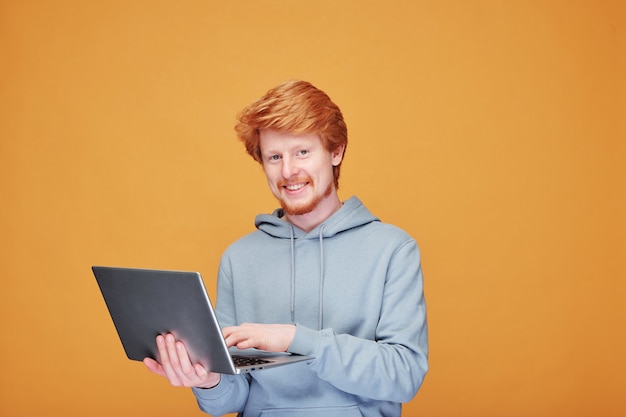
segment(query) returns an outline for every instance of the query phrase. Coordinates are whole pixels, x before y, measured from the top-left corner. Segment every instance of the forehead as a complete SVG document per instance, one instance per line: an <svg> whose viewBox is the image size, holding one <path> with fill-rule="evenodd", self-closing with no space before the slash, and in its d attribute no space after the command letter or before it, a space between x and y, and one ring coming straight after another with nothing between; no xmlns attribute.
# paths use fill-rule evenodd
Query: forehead
<svg viewBox="0 0 626 417"><path fill-rule="evenodd" d="M262 152L286 150L296 147L305 146L314 146L322 144L319 134L315 133L296 134L287 132L279 132L274 130L264 129L259 132L260 140L260 145Z"/></svg>

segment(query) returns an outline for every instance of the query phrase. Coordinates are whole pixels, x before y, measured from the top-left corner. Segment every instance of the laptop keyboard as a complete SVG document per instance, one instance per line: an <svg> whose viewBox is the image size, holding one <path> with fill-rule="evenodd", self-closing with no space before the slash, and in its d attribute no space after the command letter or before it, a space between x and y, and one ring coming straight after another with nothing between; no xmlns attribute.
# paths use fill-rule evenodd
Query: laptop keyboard
<svg viewBox="0 0 626 417"><path fill-rule="evenodd" d="M260 365L269 363L272 361L259 358L250 357L244 356L234 355L232 356L235 366L239 367L244 366Z"/></svg>

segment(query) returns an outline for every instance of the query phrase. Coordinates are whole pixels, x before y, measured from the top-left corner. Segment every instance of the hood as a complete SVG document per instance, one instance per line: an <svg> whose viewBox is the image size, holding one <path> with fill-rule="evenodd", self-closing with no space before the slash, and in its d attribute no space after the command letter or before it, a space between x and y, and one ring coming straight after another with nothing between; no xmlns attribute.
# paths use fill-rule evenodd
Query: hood
<svg viewBox="0 0 626 417"><path fill-rule="evenodd" d="M291 320L295 325L295 274L296 270L295 259L295 240L302 239L319 241L320 266L319 285L319 306L318 329L323 330L324 288L324 239L329 238L338 234L379 220L362 203L357 197L352 197L344 202L342 207L325 221L309 232L305 232L283 219L284 213L282 209L277 209L271 214L262 214L257 216L255 220L255 226L261 231L273 237L290 240L291 254L291 275L290 279L291 285L291 300L290 304Z"/></svg>
<svg viewBox="0 0 626 417"><path fill-rule="evenodd" d="M308 233L294 226L285 220L283 220L284 214L283 209L277 209L271 214L261 214L256 217L255 222L255 226L261 231L273 237L279 238L290 239L293 237L297 239L322 239L331 237L338 233L352 229L375 221L379 221L363 204L358 198L353 196L342 204L341 208L324 222L309 232Z"/></svg>

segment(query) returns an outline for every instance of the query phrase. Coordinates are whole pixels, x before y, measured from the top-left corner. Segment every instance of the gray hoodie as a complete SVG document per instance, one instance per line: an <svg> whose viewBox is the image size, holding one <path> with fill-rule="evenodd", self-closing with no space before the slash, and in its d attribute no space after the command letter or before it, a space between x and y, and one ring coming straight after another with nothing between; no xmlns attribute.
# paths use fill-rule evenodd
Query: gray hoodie
<svg viewBox="0 0 626 417"><path fill-rule="evenodd" d="M357 197L352 197L331 217L308 233L283 220L281 210L257 216L255 223L258 230L233 243L222 255L218 276L217 315L222 325L227 326L249 323L293 323L298 327L288 352L316 356L312 361L236 376L223 375L219 386L207 390L194 389L200 408L215 416L236 412L246 417L259 416L277 417L296 416L318 417L397 416L401 415L401 403L411 401L421 385L428 368L428 351L426 311L419 249L414 239L397 227L383 223L369 212Z"/></svg>

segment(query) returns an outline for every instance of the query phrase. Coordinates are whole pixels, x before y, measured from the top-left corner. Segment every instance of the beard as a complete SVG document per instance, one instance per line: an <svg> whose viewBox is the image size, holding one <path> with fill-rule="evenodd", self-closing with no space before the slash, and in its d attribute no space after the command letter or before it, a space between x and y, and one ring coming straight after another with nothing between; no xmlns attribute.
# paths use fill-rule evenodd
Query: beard
<svg viewBox="0 0 626 417"><path fill-rule="evenodd" d="M329 183L328 187L322 195L316 195L309 201L298 204L291 204L282 199L278 199L284 212L288 215L294 216L307 214L313 211L323 199L327 198L331 193L333 189L333 184Z"/></svg>

